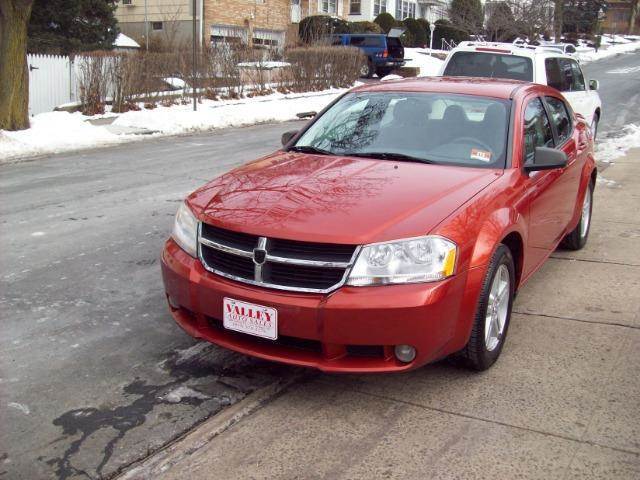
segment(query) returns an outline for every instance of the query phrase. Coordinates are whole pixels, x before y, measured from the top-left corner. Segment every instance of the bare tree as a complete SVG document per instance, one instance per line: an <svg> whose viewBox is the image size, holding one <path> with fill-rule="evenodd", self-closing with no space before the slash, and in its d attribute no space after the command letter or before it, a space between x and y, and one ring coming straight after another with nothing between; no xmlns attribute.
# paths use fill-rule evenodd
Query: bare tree
<svg viewBox="0 0 640 480"><path fill-rule="evenodd" d="M564 0L554 0L554 31L555 41L558 42L560 41L562 34L563 20L563 16Z"/></svg>
<svg viewBox="0 0 640 480"><path fill-rule="evenodd" d="M640 0L633 0L631 3L631 8L629 24L629 29L628 33L629 35L633 35L635 31L635 26L639 8L640 8Z"/></svg>
<svg viewBox="0 0 640 480"><path fill-rule="evenodd" d="M0 0L0 129L11 130L25 129L29 127L28 110L28 93L29 79L27 63L27 29L32 8L33 0Z"/></svg>
<svg viewBox="0 0 640 480"><path fill-rule="evenodd" d="M553 19L553 0L502 0L485 2L486 32L489 38L496 41L508 41L518 36L526 38L530 41L534 41L540 36L549 33Z"/></svg>

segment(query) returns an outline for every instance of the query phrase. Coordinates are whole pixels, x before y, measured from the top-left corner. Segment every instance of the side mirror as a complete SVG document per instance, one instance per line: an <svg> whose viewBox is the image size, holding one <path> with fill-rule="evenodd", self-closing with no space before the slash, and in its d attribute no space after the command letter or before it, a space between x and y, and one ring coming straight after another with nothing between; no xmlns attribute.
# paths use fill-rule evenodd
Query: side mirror
<svg viewBox="0 0 640 480"><path fill-rule="evenodd" d="M563 151L545 147L536 147L533 162L529 164L525 164L524 167L525 171L529 172L534 171L556 169L561 168L565 168L567 164L567 156Z"/></svg>
<svg viewBox="0 0 640 480"><path fill-rule="evenodd" d="M599 81L597 80L591 79L589 82L589 89L592 90L598 90L599 88Z"/></svg>
<svg viewBox="0 0 640 480"><path fill-rule="evenodd" d="M281 141L282 145L285 146L298 134L298 130L291 130L293 131L289 131L282 134Z"/></svg>

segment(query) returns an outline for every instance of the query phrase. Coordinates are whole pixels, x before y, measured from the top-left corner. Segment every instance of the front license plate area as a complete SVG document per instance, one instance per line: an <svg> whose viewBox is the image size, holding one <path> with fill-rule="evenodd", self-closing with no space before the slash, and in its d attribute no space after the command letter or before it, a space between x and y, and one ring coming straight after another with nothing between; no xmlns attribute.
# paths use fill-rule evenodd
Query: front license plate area
<svg viewBox="0 0 640 480"><path fill-rule="evenodd" d="M276 340L278 335L277 326L277 310L273 308L228 298L224 298L223 305L223 326L227 329L272 340Z"/></svg>

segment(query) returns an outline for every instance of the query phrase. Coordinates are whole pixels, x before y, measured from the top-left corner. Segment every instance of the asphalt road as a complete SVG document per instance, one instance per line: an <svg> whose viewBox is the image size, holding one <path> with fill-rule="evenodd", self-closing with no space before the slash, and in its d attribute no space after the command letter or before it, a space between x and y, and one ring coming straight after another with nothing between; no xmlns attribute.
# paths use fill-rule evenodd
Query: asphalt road
<svg viewBox="0 0 640 480"><path fill-rule="evenodd" d="M176 206L188 192L225 170L278 148L280 133L295 127L295 123L249 127L184 137L149 140L107 149L47 157L0 167L0 230L2 242L0 285L0 478L90 478L107 477L167 443L195 425L258 388L292 374L292 369L242 357L206 344L196 344L173 323L165 305L158 263L162 243L169 233ZM625 55L587 66L591 76L600 80L605 113L601 127L601 135L616 134L624 123L640 122L640 75L615 72L640 65L640 54Z"/></svg>
<svg viewBox="0 0 640 480"><path fill-rule="evenodd" d="M629 54L623 54L588 64L584 68L588 77L600 80L600 88L599 92L603 103L603 115L599 127L600 138L619 134L623 126L631 123L640 124L640 52Z"/></svg>

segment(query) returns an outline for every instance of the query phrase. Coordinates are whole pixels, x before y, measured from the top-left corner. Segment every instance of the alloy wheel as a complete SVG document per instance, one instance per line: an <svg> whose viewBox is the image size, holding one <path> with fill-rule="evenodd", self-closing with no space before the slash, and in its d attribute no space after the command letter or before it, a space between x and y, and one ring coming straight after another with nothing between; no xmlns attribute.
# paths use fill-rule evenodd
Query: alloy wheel
<svg viewBox="0 0 640 480"><path fill-rule="evenodd" d="M504 264L500 264L494 276L488 300L485 321L485 346L488 351L494 351L499 344L504 331L508 315L510 286L510 276L508 267Z"/></svg>

